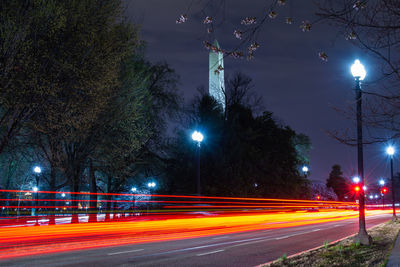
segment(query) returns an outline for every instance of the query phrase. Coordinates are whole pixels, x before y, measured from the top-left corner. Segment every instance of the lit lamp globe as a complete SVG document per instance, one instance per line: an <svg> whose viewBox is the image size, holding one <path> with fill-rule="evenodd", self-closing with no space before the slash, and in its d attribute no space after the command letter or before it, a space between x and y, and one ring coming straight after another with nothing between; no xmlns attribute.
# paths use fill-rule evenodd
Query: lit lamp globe
<svg viewBox="0 0 400 267"><path fill-rule="evenodd" d="M351 72L354 78L355 78L361 81L364 80L365 76L366 76L366 72L364 66L360 63L361 62L357 59L351 67Z"/></svg>
<svg viewBox="0 0 400 267"><path fill-rule="evenodd" d="M41 172L41 168L39 166L35 166L33 170L36 174L40 174Z"/></svg>
<svg viewBox="0 0 400 267"><path fill-rule="evenodd" d="M198 142L198 143L202 142L202 141L204 137L201 132L195 131L194 131L192 135L192 138L193 140Z"/></svg>
<svg viewBox="0 0 400 267"><path fill-rule="evenodd" d="M386 185L385 184L385 182L382 178L380 181L379 179L379 184L382 186Z"/></svg>
<svg viewBox="0 0 400 267"><path fill-rule="evenodd" d="M390 146L386 149L386 152L389 156L393 156L395 152L395 151L394 147Z"/></svg>
<svg viewBox="0 0 400 267"><path fill-rule="evenodd" d="M303 172L306 173L310 170L309 169L307 166L303 166L302 169Z"/></svg>
<svg viewBox="0 0 400 267"><path fill-rule="evenodd" d="M352 179L354 183L359 183L360 181L360 179L357 175L356 177L352 177L354 178Z"/></svg>

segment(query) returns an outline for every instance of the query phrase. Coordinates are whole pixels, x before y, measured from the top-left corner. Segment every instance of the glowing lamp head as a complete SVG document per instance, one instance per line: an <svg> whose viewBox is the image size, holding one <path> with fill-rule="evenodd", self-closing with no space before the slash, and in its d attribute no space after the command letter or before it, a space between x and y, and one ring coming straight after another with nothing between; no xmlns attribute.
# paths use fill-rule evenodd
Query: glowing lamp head
<svg viewBox="0 0 400 267"><path fill-rule="evenodd" d="M149 182L147 186L150 188L154 188L156 185L156 183L154 182Z"/></svg>
<svg viewBox="0 0 400 267"><path fill-rule="evenodd" d="M390 146L388 148L387 146L386 152L389 156L393 156L395 152L395 151L394 147Z"/></svg>
<svg viewBox="0 0 400 267"><path fill-rule="evenodd" d="M64 198L66 195L67 194L63 193L60 195Z"/></svg>
<svg viewBox="0 0 400 267"><path fill-rule="evenodd" d="M375 197L373 195L369 195L369 199L373 199Z"/></svg>
<svg viewBox="0 0 400 267"><path fill-rule="evenodd" d="M389 191L388 190L387 188L383 188L382 190L383 194L385 194Z"/></svg>
<svg viewBox="0 0 400 267"><path fill-rule="evenodd" d="M361 190L360 186L355 186L354 188L355 192L359 192Z"/></svg>
<svg viewBox="0 0 400 267"><path fill-rule="evenodd" d="M319 201L321 197L318 195L317 198Z"/></svg>
<svg viewBox="0 0 400 267"><path fill-rule="evenodd" d="M351 67L351 72L354 78L361 80L365 80L364 79L366 75L366 72L364 66L360 63L361 62L357 59Z"/></svg>
<svg viewBox="0 0 400 267"><path fill-rule="evenodd" d="M354 183L359 183L360 181L360 179L357 175L356 177L352 177L354 178L352 179Z"/></svg>
<svg viewBox="0 0 400 267"><path fill-rule="evenodd" d="M136 187L132 187L131 190L131 192L136 192L137 190L137 188Z"/></svg>
<svg viewBox="0 0 400 267"><path fill-rule="evenodd" d="M310 170L309 169L307 166L303 166L302 169L303 172L306 173Z"/></svg>
<svg viewBox="0 0 400 267"><path fill-rule="evenodd" d="M382 187L385 183L385 182L382 178L380 181L379 179L379 183Z"/></svg>
<svg viewBox="0 0 400 267"><path fill-rule="evenodd" d="M42 170L41 169L39 166L35 166L33 170L36 174L40 174Z"/></svg>
<svg viewBox="0 0 400 267"><path fill-rule="evenodd" d="M33 189L34 192L37 192L38 191L38 187L34 186Z"/></svg>
<svg viewBox="0 0 400 267"><path fill-rule="evenodd" d="M366 191L367 189L367 187L365 186L363 186L363 190Z"/></svg>
<svg viewBox="0 0 400 267"><path fill-rule="evenodd" d="M192 135L192 139L195 141L200 143L201 142L202 142L204 137L202 133L197 131L194 131Z"/></svg>

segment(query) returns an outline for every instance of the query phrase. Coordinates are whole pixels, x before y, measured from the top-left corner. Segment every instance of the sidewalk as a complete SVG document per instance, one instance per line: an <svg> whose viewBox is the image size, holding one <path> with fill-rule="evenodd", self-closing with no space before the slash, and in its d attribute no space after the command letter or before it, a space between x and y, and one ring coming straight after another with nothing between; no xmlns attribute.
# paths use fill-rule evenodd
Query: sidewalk
<svg viewBox="0 0 400 267"><path fill-rule="evenodd" d="M397 236L395 244L393 248L389 257L388 263L387 263L386 267L400 267L400 236Z"/></svg>

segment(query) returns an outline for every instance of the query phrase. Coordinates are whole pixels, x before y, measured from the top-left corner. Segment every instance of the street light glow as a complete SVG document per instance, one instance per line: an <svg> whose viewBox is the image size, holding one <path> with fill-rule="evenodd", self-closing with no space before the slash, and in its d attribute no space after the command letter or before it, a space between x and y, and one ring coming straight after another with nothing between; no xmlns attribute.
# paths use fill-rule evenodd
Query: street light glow
<svg viewBox="0 0 400 267"><path fill-rule="evenodd" d="M202 142L202 141L204 137L202 133L197 131L194 131L192 135L192 139L195 141L200 142L198 143Z"/></svg>
<svg viewBox="0 0 400 267"><path fill-rule="evenodd" d="M388 148L387 146L386 152L389 156L393 156L395 152L395 150L393 146L389 146Z"/></svg>
<svg viewBox="0 0 400 267"><path fill-rule="evenodd" d="M40 174L41 172L41 168L39 166L35 166L33 170L35 173Z"/></svg>
<svg viewBox="0 0 400 267"><path fill-rule="evenodd" d="M382 178L380 181L379 179L379 183L381 186L385 185L385 182Z"/></svg>
<svg viewBox="0 0 400 267"><path fill-rule="evenodd" d="M356 177L352 177L354 178L352 179L354 183L359 183L360 182L360 178L358 176L354 176Z"/></svg>
<svg viewBox="0 0 400 267"><path fill-rule="evenodd" d="M63 193L60 195L64 198L66 195L67 194Z"/></svg>
<svg viewBox="0 0 400 267"><path fill-rule="evenodd" d="M37 192L38 191L38 187L34 186L33 189L34 192Z"/></svg>
<svg viewBox="0 0 400 267"><path fill-rule="evenodd" d="M156 185L156 183L154 182L149 182L147 186L151 188L154 188Z"/></svg>
<svg viewBox="0 0 400 267"><path fill-rule="evenodd" d="M354 78L358 78L359 80L363 80L365 78L366 74L366 72L364 67L357 58L354 63L351 67L351 72Z"/></svg>
<svg viewBox="0 0 400 267"><path fill-rule="evenodd" d="M303 172L305 173L309 171L309 168L307 166L303 166L302 169Z"/></svg>
<svg viewBox="0 0 400 267"><path fill-rule="evenodd" d="M365 186L363 186L363 190L366 191L367 189L367 187Z"/></svg>
<svg viewBox="0 0 400 267"><path fill-rule="evenodd" d="M136 187L132 187L131 190L132 192L136 192L137 190L137 188Z"/></svg>

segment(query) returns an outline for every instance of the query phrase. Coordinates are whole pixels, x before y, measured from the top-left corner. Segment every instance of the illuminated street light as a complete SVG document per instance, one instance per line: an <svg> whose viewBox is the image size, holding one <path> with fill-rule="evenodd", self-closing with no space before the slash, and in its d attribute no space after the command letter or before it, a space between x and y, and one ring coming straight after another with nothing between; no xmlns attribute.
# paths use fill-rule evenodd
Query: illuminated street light
<svg viewBox="0 0 400 267"><path fill-rule="evenodd" d="M201 195L201 191L200 174L200 152L201 142L203 141L204 137L202 133L197 131L194 131L192 135L192 139L197 142L197 195L199 196Z"/></svg>
<svg viewBox="0 0 400 267"><path fill-rule="evenodd" d="M389 146L388 148L387 146L386 152L389 156L393 156L395 152L395 150L393 146Z"/></svg>
<svg viewBox="0 0 400 267"><path fill-rule="evenodd" d="M38 187L35 186L32 188L34 192L37 192L38 191Z"/></svg>
<svg viewBox="0 0 400 267"><path fill-rule="evenodd" d="M66 195L67 194L63 193L60 195L64 198Z"/></svg>
<svg viewBox="0 0 400 267"><path fill-rule="evenodd" d="M39 166L35 166L33 170L35 172L33 173L40 174L42 170L41 169Z"/></svg>
<svg viewBox="0 0 400 267"><path fill-rule="evenodd" d="M373 195L369 195L369 199L373 199L375 197Z"/></svg>
<svg viewBox="0 0 400 267"><path fill-rule="evenodd" d="M376 193L374 196L375 200L376 199L379 197Z"/></svg>
<svg viewBox="0 0 400 267"><path fill-rule="evenodd" d="M384 186L385 185L385 181L382 179L379 180L379 185Z"/></svg>
<svg viewBox="0 0 400 267"><path fill-rule="evenodd" d="M355 238L355 242L365 245L369 245L373 242L371 238L366 231L365 218L365 197L362 188L364 185L364 177L363 154L363 146L362 123L362 99L361 82L366 76L366 72L364 67L357 58L351 68L351 72L356 82L355 86L356 96L356 110L357 132L357 149L358 171L357 175L360 179L359 185L361 188L359 195L358 193L359 203L359 229L358 234Z"/></svg>
<svg viewBox="0 0 400 267"><path fill-rule="evenodd" d="M367 189L367 188L364 184L363 189L365 192Z"/></svg>
<svg viewBox="0 0 400 267"><path fill-rule="evenodd" d="M156 185L156 183L154 182L150 182L146 185L150 188L154 188Z"/></svg>
<svg viewBox="0 0 400 267"><path fill-rule="evenodd" d="M306 173L310 170L309 169L307 166L303 166L302 169L303 172Z"/></svg>
<svg viewBox="0 0 400 267"><path fill-rule="evenodd" d="M354 176L356 177L353 177L352 181L355 183L359 183L360 182L360 178L358 176Z"/></svg>
<svg viewBox="0 0 400 267"><path fill-rule="evenodd" d="M396 220L397 216L396 218L395 203L395 188L394 183L393 166L393 157L395 153L395 150L393 146L389 146L388 148L387 146L386 152L390 158L390 163L391 181L392 199L393 221L394 220Z"/></svg>
<svg viewBox="0 0 400 267"><path fill-rule="evenodd" d="M366 76L366 72L364 67L357 58L354 63L351 67L351 72L353 76L355 79L360 81L364 80L365 76Z"/></svg>
<svg viewBox="0 0 400 267"><path fill-rule="evenodd" d="M131 192L136 192L137 190L137 188L136 187L132 187L131 190Z"/></svg>

